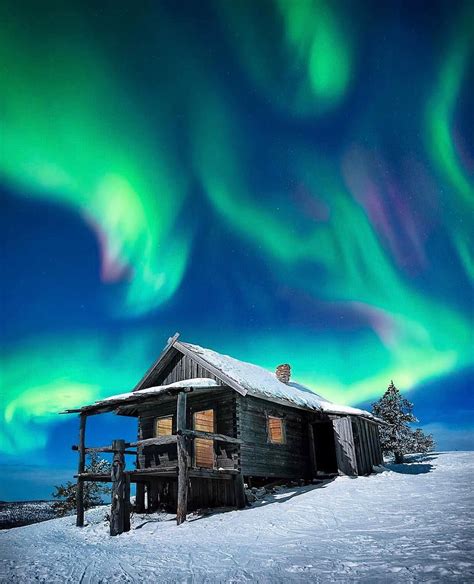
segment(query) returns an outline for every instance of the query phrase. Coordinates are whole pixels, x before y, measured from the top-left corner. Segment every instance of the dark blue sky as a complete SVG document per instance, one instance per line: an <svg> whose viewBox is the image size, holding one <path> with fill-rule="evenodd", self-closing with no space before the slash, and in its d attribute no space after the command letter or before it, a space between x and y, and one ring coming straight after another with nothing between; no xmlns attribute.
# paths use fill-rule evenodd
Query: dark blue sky
<svg viewBox="0 0 474 584"><path fill-rule="evenodd" d="M1 16L6 28L0 40L2 145L0 162L2 400L1 449L6 471L0 498L46 497L54 484L47 468L65 476L75 465L76 420L58 416L58 411L131 389L177 329L185 339L270 368L281 362L291 362L294 377L336 402L368 405L382 394L391 380L413 401L422 426L433 432L440 448L473 448L472 383L474 146L473 142L474 24L472 2L380 2L272 1L214 2L102 2L3 3ZM98 444L134 431L133 421L109 418L90 426L90 441ZM37 465L22 480L29 490L18 492L19 468L27 460Z"/></svg>

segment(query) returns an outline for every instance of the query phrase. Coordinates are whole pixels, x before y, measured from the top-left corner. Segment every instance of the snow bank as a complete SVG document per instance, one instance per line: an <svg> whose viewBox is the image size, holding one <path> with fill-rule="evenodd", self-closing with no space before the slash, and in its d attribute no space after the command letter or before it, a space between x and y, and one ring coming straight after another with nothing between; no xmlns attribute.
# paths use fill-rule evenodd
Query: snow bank
<svg viewBox="0 0 474 584"><path fill-rule="evenodd" d="M0 532L0 581L12 583L117 582L243 582L275 583L284 582L465 582L474 581L472 479L474 471L474 452L429 455L406 465L393 465L378 474L355 479L340 477L320 485L282 489L258 501L250 508L206 515L190 515L186 523L177 528L174 516L163 514L133 516L133 530L112 539L108 534L108 525L104 518L108 508L97 508L86 513L87 527L75 528L75 517L69 517Z"/></svg>

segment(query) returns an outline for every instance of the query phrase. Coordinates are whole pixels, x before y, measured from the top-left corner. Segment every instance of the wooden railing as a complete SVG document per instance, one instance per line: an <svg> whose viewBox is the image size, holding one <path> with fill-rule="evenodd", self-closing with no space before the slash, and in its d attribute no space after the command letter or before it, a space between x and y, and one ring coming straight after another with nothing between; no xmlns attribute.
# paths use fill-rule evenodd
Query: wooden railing
<svg viewBox="0 0 474 584"><path fill-rule="evenodd" d="M181 391L177 397L177 431L176 435L161 436L130 442L120 439L114 440L110 446L90 447L85 447L85 424L86 416L81 414L79 445L73 445L73 450L78 450L79 460L77 478L77 526L83 526L84 520L83 483L88 480L103 480L103 476L85 472L85 453L101 452L113 454L113 459L110 479L112 483L112 505L110 517L110 534L114 536L130 529L130 472L124 472L125 462L125 455L136 455L139 448L147 446L158 446L172 444L177 444L178 473L177 520L178 525L186 520L188 485L190 473L191 445L194 439L198 438L239 445L243 443L241 439L222 434L205 432L186 428L186 391ZM237 506L241 509L245 504L243 477L239 469L227 472L233 476ZM156 472L156 469L138 469L133 473L150 472ZM192 476L196 475L193 469Z"/></svg>

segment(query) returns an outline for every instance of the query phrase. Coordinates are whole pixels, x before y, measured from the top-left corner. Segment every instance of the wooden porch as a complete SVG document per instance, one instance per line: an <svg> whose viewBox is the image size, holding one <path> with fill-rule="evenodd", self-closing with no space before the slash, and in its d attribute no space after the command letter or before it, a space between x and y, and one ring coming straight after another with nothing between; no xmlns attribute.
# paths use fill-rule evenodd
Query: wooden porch
<svg viewBox="0 0 474 584"><path fill-rule="evenodd" d="M112 402L108 408L101 407L99 411L89 408L80 409L79 443L72 448L78 451L79 458L77 475L77 496L76 525L80 527L84 526L84 481L112 482L112 497L110 521L110 534L116 535L130 529L130 483L137 483L136 501L136 509L140 512L145 512L145 486L153 480L164 479L177 480L176 512L178 525L185 521L188 509L188 491L192 480L205 479L211 481L219 480L232 481L233 499L238 509L245 506L244 480L240 467L232 469L209 469L192 467L192 448L195 440L209 440L234 445L239 448L243 441L238 438L221 434L190 429L187 426L187 394L193 391L192 387L175 388L171 394L176 396L176 434L151 438L130 442L120 439L114 440L110 446L96 447L87 447L85 443L86 423L88 415L116 410L118 405ZM156 468L139 468L139 459L138 455L140 448L151 446L171 446L176 445L177 463L176 467ZM92 452L113 453L112 469L110 474L94 474L85 472L85 455ZM133 470L125 470L125 454L136 455L137 468ZM127 399L127 407L133 406L135 401ZM142 401L143 396L137 395L136 402Z"/></svg>

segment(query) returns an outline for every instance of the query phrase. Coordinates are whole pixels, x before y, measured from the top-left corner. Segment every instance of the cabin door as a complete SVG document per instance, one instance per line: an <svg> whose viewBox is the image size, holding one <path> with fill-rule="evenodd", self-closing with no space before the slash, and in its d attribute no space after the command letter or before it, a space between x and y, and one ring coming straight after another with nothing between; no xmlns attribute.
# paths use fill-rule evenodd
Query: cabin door
<svg viewBox="0 0 474 584"><path fill-rule="evenodd" d="M338 469L340 473L350 476L357 476L357 466L354 439L351 420L349 417L342 417L333 420L334 431Z"/></svg>
<svg viewBox="0 0 474 584"><path fill-rule="evenodd" d="M194 466L200 468L214 469L214 441L212 440L200 438L194 438ZM209 409L196 412L193 415L193 426L194 430L205 432L214 433L215 422L213 409Z"/></svg>
<svg viewBox="0 0 474 584"><path fill-rule="evenodd" d="M316 472L322 474L336 474L338 471L333 425L331 420L313 423L313 429L316 464Z"/></svg>

